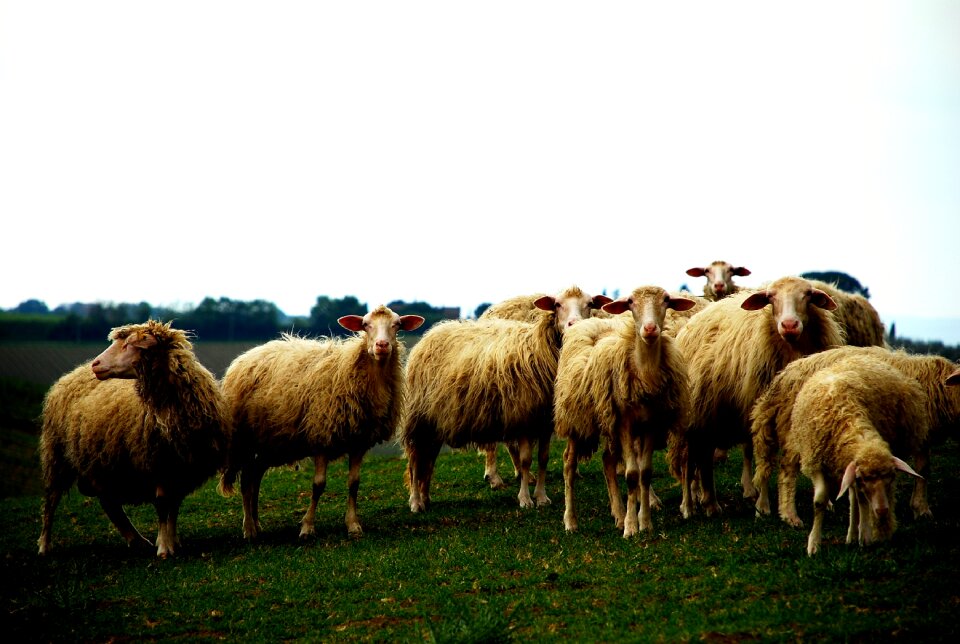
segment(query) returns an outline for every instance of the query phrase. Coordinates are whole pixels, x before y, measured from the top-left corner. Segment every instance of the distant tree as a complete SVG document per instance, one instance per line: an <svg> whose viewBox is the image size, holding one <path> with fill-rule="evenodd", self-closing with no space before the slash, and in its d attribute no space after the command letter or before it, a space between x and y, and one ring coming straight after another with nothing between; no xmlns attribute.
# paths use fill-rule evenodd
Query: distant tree
<svg viewBox="0 0 960 644"><path fill-rule="evenodd" d="M477 306L474 312L474 317L479 318L491 305L491 303L482 303Z"/></svg>
<svg viewBox="0 0 960 644"><path fill-rule="evenodd" d="M315 305L310 309L309 328L313 333L324 336L346 335L350 333L338 324L337 320L341 317L347 315L361 315L367 312L367 305L361 302L354 296L346 296L340 299L333 299L327 296L319 296Z"/></svg>
<svg viewBox="0 0 960 644"><path fill-rule="evenodd" d="M177 321L177 327L194 331L198 338L205 340L255 340L268 339L277 335L280 324L280 313L275 304L262 300L257 300L246 302L223 297L218 300L207 297L196 308L181 315Z"/></svg>
<svg viewBox="0 0 960 644"><path fill-rule="evenodd" d="M35 299L29 299L19 304L18 306L11 310L12 312L32 314L46 314L50 312L48 307L45 302Z"/></svg>
<svg viewBox="0 0 960 644"><path fill-rule="evenodd" d="M424 317L425 322L419 329L409 332L415 335L420 335L428 329L434 324L442 320L449 319L455 319L459 317L459 308L454 308L434 307L425 302L417 301L408 303L401 300L397 300L387 304L388 307L399 315L415 314Z"/></svg>
<svg viewBox="0 0 960 644"><path fill-rule="evenodd" d="M813 271L801 273L801 277L808 279L816 279L827 283L834 284L840 289L847 292L855 294L859 294L868 299L870 296L868 288L864 287L857 279L845 273L837 271L827 271L823 272Z"/></svg>

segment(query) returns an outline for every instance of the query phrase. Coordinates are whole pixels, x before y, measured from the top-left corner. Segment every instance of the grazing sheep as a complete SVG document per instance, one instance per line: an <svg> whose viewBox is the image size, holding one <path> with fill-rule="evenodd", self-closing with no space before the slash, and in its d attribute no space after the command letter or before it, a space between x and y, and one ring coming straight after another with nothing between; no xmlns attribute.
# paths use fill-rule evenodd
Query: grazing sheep
<svg viewBox="0 0 960 644"><path fill-rule="evenodd" d="M555 298L555 323L561 334L569 327L583 319L587 319L612 299L604 295L590 296L574 285L557 294ZM533 294L535 295L518 296L493 305L485 310L479 319L504 319L534 322L548 313L536 307L534 303L545 294ZM480 450L485 456L484 480L488 481L492 489L502 489L507 486L497 470L497 443L481 446ZM513 442L505 444L514 468L514 478L518 478L520 471L518 446Z"/></svg>
<svg viewBox="0 0 960 644"><path fill-rule="evenodd" d="M520 456L520 507L550 504L545 487L552 419L553 388L562 336L556 322L556 298L542 295L534 304L547 313L534 322L494 319L446 321L434 325L410 352L407 368L407 397L399 438L409 462L404 479L410 490L409 506L414 513L428 509L430 502L430 485L437 456L443 443L454 447L487 445L499 442L517 442ZM538 443L538 472L533 500L528 489L533 441Z"/></svg>
<svg viewBox="0 0 960 644"><path fill-rule="evenodd" d="M45 490L41 533L38 542L40 555L49 552L53 517L62 495L76 482L81 494L97 497L103 510L130 546L155 546L134 528L122 505L152 503L158 516L157 556L172 555L177 544L176 523L182 500L224 466L231 432L221 391L213 375L198 362L185 332L151 319L145 323L114 328L109 335L110 346L91 362L82 365L60 378L45 395L39 451Z"/></svg>
<svg viewBox="0 0 960 644"><path fill-rule="evenodd" d="M756 505L759 514L770 514L768 482L777 458L790 431L795 397L800 388L815 372L851 356L870 356L884 361L907 376L918 381L925 392L928 431L927 440L916 445L916 450L904 455L914 459L917 471L925 478L929 473L929 451L931 446L943 442L960 421L960 390L949 389L951 372L957 367L944 357L932 355L912 355L900 350L893 351L882 347L840 347L802 358L791 363L778 374L757 401L751 411L751 432L756 462L754 482L760 494ZM802 525L795 508L794 490L782 481L782 471L778 483L779 515L787 523L798 527ZM927 500L926 478L916 479L910 503L914 517L932 516ZM898 439L893 436L884 436L892 444Z"/></svg>
<svg viewBox="0 0 960 644"><path fill-rule="evenodd" d="M794 478L797 468L812 480L814 488L814 517L807 544L808 555L816 554L820 545L823 520L831 489L839 489L838 500L849 488L850 516L846 543L856 540L863 546L889 538L896 528L894 493L894 477L897 469L919 477L906 463L893 454L884 435L904 436L919 442L925 438L927 416L924 406L924 394L918 383L883 361L866 355L848 357L818 371L809 378L797 394L791 430L786 440L783 461L786 471Z"/></svg>
<svg viewBox="0 0 960 644"><path fill-rule="evenodd" d="M830 284L817 280L810 280L814 287L826 292L838 305L834 315L844 331L845 344L852 346L885 346L885 328L877 311L866 298L859 294L854 294L841 290L834 284Z"/></svg>
<svg viewBox="0 0 960 644"><path fill-rule="evenodd" d="M301 523L300 538L314 534L315 509L326 484L327 464L347 454L349 460L348 495L345 521L349 536L360 536L363 532L357 516L357 499L361 463L368 449L392 437L400 415L404 383L402 361L405 346L396 339L398 331L411 331L422 325L425 319L417 315L400 316L385 306L380 306L363 316L350 315L339 318L340 325L357 334L347 339L312 340L288 335L254 348L237 357L228 368L223 379L223 390L235 427L235 448L220 484L224 492L230 494L239 471L243 505L243 535L250 540L261 531L258 509L260 483L266 469L313 456L315 469L311 503Z"/></svg>
<svg viewBox="0 0 960 644"><path fill-rule="evenodd" d="M704 297L714 302L736 293L740 290L733 280L733 276L747 276L751 274L750 270L742 266L736 267L725 261L715 261L705 267L696 267L688 269L686 273L693 277L706 277L707 281L703 287Z"/></svg>
<svg viewBox="0 0 960 644"><path fill-rule="evenodd" d="M744 459L741 480L746 498L756 496L750 469L752 446L749 431L749 408L779 370L795 359L842 344L841 330L830 312L837 306L826 293L815 288L805 279L787 275L759 291L739 293L716 302L693 317L677 336L676 342L687 361L692 403L691 423L684 442L675 446L685 452L680 457L689 463L684 473L684 498L681 509L686 518L694 512L691 485L695 476L699 481L702 506L708 516L719 512L713 481L714 451L742 443Z"/></svg>
<svg viewBox="0 0 960 644"><path fill-rule="evenodd" d="M690 402L684 363L671 338L662 332L667 310L688 310L696 305L692 299L673 297L660 287L646 286L634 290L631 295L604 305L603 310L619 317L584 321L567 331L558 366L554 399L554 422L557 436L569 440L564 455L565 507L564 524L567 531L577 530L574 490L575 469L579 460L589 458L595 452L602 436L604 442L603 465L612 514L624 537L633 536L639 530L652 530L650 503L653 452L684 431ZM616 479L616 469L619 462L624 462L628 493L625 514ZM618 315L630 311L631 319Z"/></svg>

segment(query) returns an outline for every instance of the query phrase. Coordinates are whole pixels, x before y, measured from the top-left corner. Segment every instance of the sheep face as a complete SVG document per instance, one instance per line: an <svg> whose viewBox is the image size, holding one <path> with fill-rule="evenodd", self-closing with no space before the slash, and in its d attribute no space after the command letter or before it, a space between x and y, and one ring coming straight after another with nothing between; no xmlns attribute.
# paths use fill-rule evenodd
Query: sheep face
<svg viewBox="0 0 960 644"><path fill-rule="evenodd" d="M718 300L736 291L733 280L734 276L749 276L752 272L743 266L736 267L726 261L715 261L706 267L696 267L688 269L686 273L693 277L706 277L705 294L712 299Z"/></svg>
<svg viewBox="0 0 960 644"><path fill-rule="evenodd" d="M785 277L775 281L765 290L754 293L744 300L741 306L744 310L752 311L764 308L768 304L772 306L772 313L779 335L790 344L797 342L802 335L805 324L809 318L809 307L812 306L831 311L837 308L835 301L826 293L813 287L805 278Z"/></svg>
<svg viewBox="0 0 960 644"><path fill-rule="evenodd" d="M364 331L365 335L367 353L378 361L386 361L395 349L397 332L401 330L410 331L417 329L423 324L424 318L418 315L408 315L400 316L385 306L381 306L363 316L355 315L343 316L337 320L344 328L356 332Z"/></svg>
<svg viewBox="0 0 960 644"><path fill-rule="evenodd" d="M555 312L557 330L562 334L567 328L584 319L589 319L591 309L598 309L612 301L609 297L603 295L591 296L576 287L572 287L555 296L543 296L534 301L534 306L541 310Z"/></svg>
<svg viewBox="0 0 960 644"><path fill-rule="evenodd" d="M632 313L636 327L642 340L649 344L659 339L667 310L672 309L679 311L684 311L694 307L696 303L692 300L680 297L673 297L664 289L657 287L641 287L634 290L631 295L605 304L602 308L605 312L615 315L622 313L628 310Z"/></svg>
<svg viewBox="0 0 960 644"><path fill-rule="evenodd" d="M869 521L860 525L860 539L864 545L889 537L897 525L893 514L894 496L893 487L895 475L898 470L922 479L908 464L895 456L889 455L885 457L874 454L862 454L860 458L850 462L845 470L837 499L841 498L848 489L852 489L861 514L866 513Z"/></svg>
<svg viewBox="0 0 960 644"><path fill-rule="evenodd" d="M157 344L157 340L154 335L144 330L133 330L128 334L121 336L114 333L111 345L93 360L91 367L94 374L98 380L105 380L111 378L132 379L137 377L136 368L142 357L142 352L149 349Z"/></svg>

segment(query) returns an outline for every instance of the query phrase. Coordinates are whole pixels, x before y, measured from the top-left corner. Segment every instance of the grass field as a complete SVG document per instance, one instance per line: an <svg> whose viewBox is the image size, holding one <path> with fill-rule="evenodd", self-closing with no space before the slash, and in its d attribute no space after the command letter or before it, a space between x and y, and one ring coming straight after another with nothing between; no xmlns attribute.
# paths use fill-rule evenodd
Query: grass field
<svg viewBox="0 0 960 644"><path fill-rule="evenodd" d="M61 503L54 526L54 551L46 558L36 556L41 498L33 494L0 500L0 542L4 640L9 641L281 640L336 641L434 641L467 642L524 640L621 641L956 641L960 633L960 480L960 446L953 440L935 452L930 492L936 519L917 523L907 515L905 479L899 507L900 527L891 542L864 549L845 545L847 502L842 500L826 520L822 552L812 559L805 555L806 530L795 530L774 519L759 520L738 493L739 452L720 468L717 487L726 510L721 518L683 520L678 513L679 489L664 474L662 455L657 454L654 484L667 507L654 515L654 533L624 541L609 517L598 456L582 466L579 484L580 532L567 535L562 526L563 494L559 444L554 442L547 483L553 505L523 512L517 507L516 490L492 491L482 481L482 458L472 451L441 453L430 512L410 514L401 480L404 461L395 455L370 456L363 467L359 506L364 537L349 540L343 522L346 495L344 463L334 464L318 513L316 537L299 541L299 521L309 502L310 470L273 469L265 479L260 500L264 537L253 545L241 539L241 503L216 495L213 480L185 501L179 525L182 548L168 561L128 550L95 501L73 492ZM133 522L147 534L156 532L153 508L142 506L129 509ZM810 485L803 479L798 494L799 514L810 522ZM501 452L501 469L509 472L508 460Z"/></svg>

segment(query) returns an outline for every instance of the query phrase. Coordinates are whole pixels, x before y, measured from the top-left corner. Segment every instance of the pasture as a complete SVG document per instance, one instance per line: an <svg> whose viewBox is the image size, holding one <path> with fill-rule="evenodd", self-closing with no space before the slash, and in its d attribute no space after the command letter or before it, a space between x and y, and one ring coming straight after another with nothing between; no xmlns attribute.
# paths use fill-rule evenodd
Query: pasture
<svg viewBox="0 0 960 644"><path fill-rule="evenodd" d="M774 518L758 519L739 491L739 451L718 469L718 492L726 510L721 518L683 520L679 514L680 490L666 474L661 452L656 456L654 486L667 506L654 514L654 532L625 541L610 519L598 455L582 466L579 484L580 532L568 534L563 529L562 445L554 441L548 479L549 507L520 511L515 488L493 492L482 480L482 459L475 451L445 451L438 460L431 511L411 515L401 480L405 461L388 451L367 457L358 502L364 537L350 540L344 527L346 468L342 461L331 466L327 489L318 509L316 537L299 541L299 522L309 502L311 470L282 468L267 472L260 497L264 537L252 545L242 540L240 497L220 498L213 480L185 500L179 524L182 548L168 560L128 550L97 504L74 490L60 505L54 526L54 551L45 559L36 555L41 499L34 494L0 500L0 545L4 632L9 641L279 640L342 641L493 641L566 639L576 641L872 641L876 640L955 641L960 632L960 513L959 446L953 439L934 453L930 495L936 519L918 522L907 516L908 480L901 480L898 530L891 542L864 549L845 545L847 501L841 500L826 520L822 553L811 559L805 553L806 530L793 529ZM128 508L135 525L152 538L156 527L151 506ZM799 512L808 523L812 514L809 483L804 479L798 492ZM501 448L501 472L513 471Z"/></svg>

